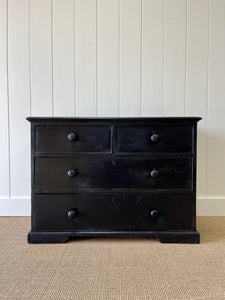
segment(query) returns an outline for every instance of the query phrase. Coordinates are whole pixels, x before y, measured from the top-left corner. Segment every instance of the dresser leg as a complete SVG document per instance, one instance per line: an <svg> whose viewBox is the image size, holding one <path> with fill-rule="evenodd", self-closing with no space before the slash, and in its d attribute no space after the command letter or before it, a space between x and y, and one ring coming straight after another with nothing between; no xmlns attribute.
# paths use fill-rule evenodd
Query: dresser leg
<svg viewBox="0 0 225 300"><path fill-rule="evenodd" d="M199 232L195 231L192 231L188 232L168 232L158 233L156 236L161 243L183 243L192 244L196 244L200 243L200 236Z"/></svg>
<svg viewBox="0 0 225 300"><path fill-rule="evenodd" d="M49 232L31 232L31 230L28 234L28 243L35 244L35 243L39 244L46 243L67 243L70 238L70 234L65 233Z"/></svg>

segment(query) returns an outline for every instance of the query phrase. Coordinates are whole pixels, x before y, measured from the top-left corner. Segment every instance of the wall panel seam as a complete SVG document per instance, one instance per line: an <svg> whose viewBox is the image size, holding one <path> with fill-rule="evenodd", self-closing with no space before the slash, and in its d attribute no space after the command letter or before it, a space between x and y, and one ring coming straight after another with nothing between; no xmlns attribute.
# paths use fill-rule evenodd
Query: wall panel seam
<svg viewBox="0 0 225 300"><path fill-rule="evenodd" d="M8 44L9 46L8 37L8 22L9 18L8 7L8 0L7 0L7 4L6 11L7 16L6 33L6 37L7 39L6 44L7 50L6 48L7 62L6 61L7 69L7 101L8 119L8 149L9 153L8 158L8 166L9 170L8 174L9 190L9 197L11 197L11 151L10 134L11 130L10 125L10 111L9 94L9 66L8 68L9 63L8 48L9 50Z"/></svg>
<svg viewBox="0 0 225 300"><path fill-rule="evenodd" d="M99 82L98 77L98 11L97 13L98 7L98 0L96 0L96 115L98 118L99 114L98 92L98 80Z"/></svg>
<svg viewBox="0 0 225 300"><path fill-rule="evenodd" d="M209 97L210 79L210 60L211 48L210 41L211 43L210 37L211 39L210 32L210 24L211 20L210 16L211 10L210 11L211 6L211 2L212 1L208 0L208 57L207 76L207 90L206 109L206 196L208 199L208 173L209 169L208 164L208 152L209 142L208 131L209 127L208 123L209 109L209 104L210 100Z"/></svg>
<svg viewBox="0 0 225 300"><path fill-rule="evenodd" d="M187 72L188 56L188 16L189 18L188 9L188 0L186 0L186 27L185 36L186 34L185 41L185 87L184 104L184 116L186 116L187 100L188 102L187 97Z"/></svg>
<svg viewBox="0 0 225 300"><path fill-rule="evenodd" d="M75 38L76 34L75 25L76 27L75 20L75 14L76 0L73 0L73 50L74 60L73 64L74 62L74 68L73 66L74 72L73 71L74 75L74 114L76 117L77 113L76 92L76 61L75 56L76 58L75 47Z"/></svg>
<svg viewBox="0 0 225 300"><path fill-rule="evenodd" d="M162 79L162 114L164 117L165 113L165 21L166 5L166 0L163 0L163 58L162 56L163 62Z"/></svg>
<svg viewBox="0 0 225 300"><path fill-rule="evenodd" d="M28 3L29 7L29 30L28 28L29 32L29 56L28 60L29 58L29 84L30 100L30 117L32 114L32 96L31 92L32 94L31 89L31 38L30 40L31 33L30 26L31 28L30 23L30 1L32 0L29 0L29 5Z"/></svg>
<svg viewBox="0 0 225 300"><path fill-rule="evenodd" d="M55 107L54 102L54 73L53 56L53 0L51 0L51 73L52 85L51 89L52 97L52 115L53 117L55 113L54 111Z"/></svg>
<svg viewBox="0 0 225 300"><path fill-rule="evenodd" d="M120 9L121 11L121 5L120 0L118 0L118 117L120 117L121 98L121 66L120 57L121 59L120 53L121 55L121 45L120 40L121 36L120 32L121 22L120 17L121 19L121 14Z"/></svg>
<svg viewBox="0 0 225 300"><path fill-rule="evenodd" d="M141 0L140 4L141 6L141 19L140 36L140 118L142 115L142 94L143 88L142 84L143 80L142 81L143 77L142 75L143 69L143 1Z"/></svg>

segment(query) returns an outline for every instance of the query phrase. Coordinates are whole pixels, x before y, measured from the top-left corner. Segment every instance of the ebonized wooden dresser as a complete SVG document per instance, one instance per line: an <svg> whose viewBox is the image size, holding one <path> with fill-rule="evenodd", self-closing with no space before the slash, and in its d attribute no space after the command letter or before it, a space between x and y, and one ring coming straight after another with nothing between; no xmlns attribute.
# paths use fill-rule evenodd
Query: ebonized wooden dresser
<svg viewBox="0 0 225 300"><path fill-rule="evenodd" d="M32 219L31 230L28 235L28 243L63 243L74 237L115 236L135 236L156 237L162 242L185 243L199 243L200 237L196 229L196 149L197 123L201 118L197 117L151 118L39 118L31 117L26 119L31 122L31 153L32 175Z"/></svg>

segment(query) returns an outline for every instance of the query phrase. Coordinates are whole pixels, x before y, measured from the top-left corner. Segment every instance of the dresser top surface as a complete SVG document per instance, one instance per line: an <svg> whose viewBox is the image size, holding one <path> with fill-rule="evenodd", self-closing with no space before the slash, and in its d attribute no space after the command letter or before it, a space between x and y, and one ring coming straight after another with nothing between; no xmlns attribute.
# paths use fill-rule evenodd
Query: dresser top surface
<svg viewBox="0 0 225 300"><path fill-rule="evenodd" d="M195 116L191 117L27 117L26 119L31 122L54 122L58 121L61 122L86 121L103 121L126 122L153 122L151 121L160 122L164 122L162 121L171 122L183 122L187 121L196 122L200 121L203 118L199 117L193 117Z"/></svg>

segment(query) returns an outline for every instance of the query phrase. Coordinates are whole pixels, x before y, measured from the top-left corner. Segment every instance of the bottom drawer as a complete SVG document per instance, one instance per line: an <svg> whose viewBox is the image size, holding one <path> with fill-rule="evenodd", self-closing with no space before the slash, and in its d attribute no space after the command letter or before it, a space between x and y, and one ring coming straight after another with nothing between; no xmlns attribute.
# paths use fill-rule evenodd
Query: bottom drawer
<svg viewBox="0 0 225 300"><path fill-rule="evenodd" d="M93 194L82 195L72 194L34 194L32 201L32 231L126 231L185 230L194 230L194 219L193 198L192 194L181 194L153 193L151 194L131 194L127 195L117 194L113 195Z"/></svg>

